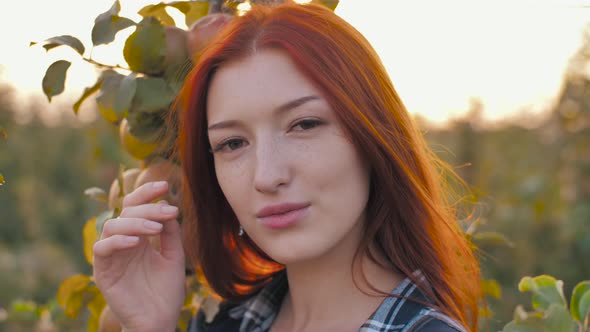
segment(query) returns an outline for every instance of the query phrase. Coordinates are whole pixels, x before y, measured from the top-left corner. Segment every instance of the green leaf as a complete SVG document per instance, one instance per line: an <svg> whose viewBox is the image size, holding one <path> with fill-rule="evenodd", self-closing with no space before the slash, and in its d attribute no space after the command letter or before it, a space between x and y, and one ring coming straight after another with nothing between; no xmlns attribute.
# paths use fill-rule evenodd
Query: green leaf
<svg viewBox="0 0 590 332"><path fill-rule="evenodd" d="M501 289L499 285L496 280L487 280L481 279L480 282L483 293L491 296L498 299L501 297Z"/></svg>
<svg viewBox="0 0 590 332"><path fill-rule="evenodd" d="M175 23L173 19L166 11L166 4L161 2L154 5L148 5L142 8L138 13L140 15L145 18L146 17L154 17L164 26L175 26Z"/></svg>
<svg viewBox="0 0 590 332"><path fill-rule="evenodd" d="M83 93L76 103L73 105L73 109L75 114L78 114L81 104L91 95L100 89L103 80L99 78L95 84L93 86L85 88L85 89Z"/></svg>
<svg viewBox="0 0 590 332"><path fill-rule="evenodd" d="M145 77L137 79L137 87L132 106L132 111L145 112L157 112L163 109L167 109L175 97L174 91L169 87L167 82L161 78Z"/></svg>
<svg viewBox="0 0 590 332"><path fill-rule="evenodd" d="M11 310L17 312L29 312L33 313L37 311L37 305L34 301L26 300L16 300L11 303Z"/></svg>
<svg viewBox="0 0 590 332"><path fill-rule="evenodd" d="M106 202L107 200L107 193L102 188L96 187L90 187L92 188L87 188L83 193L91 199L102 202Z"/></svg>
<svg viewBox="0 0 590 332"><path fill-rule="evenodd" d="M590 293L586 292L582 297L579 302L578 310L582 318L581 322L590 322Z"/></svg>
<svg viewBox="0 0 590 332"><path fill-rule="evenodd" d="M122 79L117 93L114 100L113 109L119 118L125 117L127 115L133 99L135 95L137 86L136 79L136 73L132 73Z"/></svg>
<svg viewBox="0 0 590 332"><path fill-rule="evenodd" d="M101 77L103 81L100 87L100 92L96 99L97 105L100 113L103 118L108 121L112 123L116 123L120 120L120 116L115 112L114 107L115 100L122 80L123 80L124 76L113 71L105 71Z"/></svg>
<svg viewBox="0 0 590 332"><path fill-rule="evenodd" d="M502 245L510 247L514 247L514 245L507 237L500 233L494 232L477 232L472 238L479 246L484 245Z"/></svg>
<svg viewBox="0 0 590 332"><path fill-rule="evenodd" d="M110 9L105 12L104 12L97 16L97 19L96 17L95 22L99 20L102 20L119 14L121 8L119 0L115 0L113 4Z"/></svg>
<svg viewBox="0 0 590 332"><path fill-rule="evenodd" d="M65 80L67 71L71 64L70 62L64 60L60 60L55 62L49 66L42 81L42 87L44 92L48 98L49 102L51 102L51 98L62 93L64 89Z"/></svg>
<svg viewBox="0 0 590 332"><path fill-rule="evenodd" d="M311 2L315 3L320 4L325 6L331 10L334 11L338 5L339 4L339 0L314 0Z"/></svg>
<svg viewBox="0 0 590 332"><path fill-rule="evenodd" d="M104 19L96 22L92 30L92 39L93 45L97 46L102 44L106 44L110 43L114 41L115 37L118 32L136 24L135 22L127 18L118 16L112 16L108 19Z"/></svg>
<svg viewBox="0 0 590 332"><path fill-rule="evenodd" d="M161 114L157 113L137 112L131 112L127 117L129 125L129 132L134 137L145 143L156 143L161 137L164 120Z"/></svg>
<svg viewBox="0 0 590 332"><path fill-rule="evenodd" d="M120 4L118 0L116 0L110 9L96 17L94 26L91 33L93 45L107 44L114 41L115 35L120 31L137 23L127 18L118 16L120 9Z"/></svg>
<svg viewBox="0 0 590 332"><path fill-rule="evenodd" d="M550 305L555 303L566 306L566 301L563 292L563 282L547 275L543 275L532 278L528 277L522 278L518 286L520 292L529 291L533 293L532 306L537 310L544 310L548 309Z"/></svg>
<svg viewBox="0 0 590 332"><path fill-rule="evenodd" d="M568 310L563 304L552 303L545 312L526 313L519 306L515 312L515 319L504 327L503 332L537 332L541 331L554 332L578 332L578 326L571 316Z"/></svg>
<svg viewBox="0 0 590 332"><path fill-rule="evenodd" d="M135 32L130 35L126 41L123 52L126 61L132 71L145 73L154 75L158 75L162 73L164 69L164 62L166 51L165 30L158 20L152 17L145 17L138 25Z"/></svg>
<svg viewBox="0 0 590 332"><path fill-rule="evenodd" d="M570 308L573 318L579 321L583 322L585 318L588 314L590 310L590 302L587 303L588 306L583 308L580 307L583 298L587 296L588 297L586 301L590 301L590 281L582 281L576 285L572 293L570 304Z"/></svg>
<svg viewBox="0 0 590 332"><path fill-rule="evenodd" d="M63 35L54 37L48 39L43 42L43 47L48 51L56 47L64 45L71 47L81 55L83 55L85 48L81 41L73 36L67 35ZM30 42L30 47L38 43L35 42Z"/></svg>
<svg viewBox="0 0 590 332"><path fill-rule="evenodd" d="M104 211L96 217L96 230L99 235L99 237L102 232L102 229L105 222L110 219L115 218L114 210L106 210L108 211Z"/></svg>
<svg viewBox="0 0 590 332"><path fill-rule="evenodd" d="M188 28L196 21L202 17L207 15L209 10L209 2L203 1L192 1L188 2L185 1L175 2L167 4L177 9L185 15L185 22Z"/></svg>

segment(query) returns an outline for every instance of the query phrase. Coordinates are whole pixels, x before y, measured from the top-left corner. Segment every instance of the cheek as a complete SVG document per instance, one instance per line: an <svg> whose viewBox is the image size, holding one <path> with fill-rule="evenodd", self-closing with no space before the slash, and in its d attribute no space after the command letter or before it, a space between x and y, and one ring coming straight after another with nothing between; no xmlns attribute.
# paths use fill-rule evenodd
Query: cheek
<svg viewBox="0 0 590 332"><path fill-rule="evenodd" d="M244 201L243 197L247 197L244 191L248 188L247 184L248 178L246 172L245 163L237 161L229 163L222 161L215 161L215 170L218 182L223 193L233 210L237 213L240 209L240 204Z"/></svg>
<svg viewBox="0 0 590 332"><path fill-rule="evenodd" d="M337 205L338 207L350 212L348 207L356 209L364 208L368 197L369 179L369 173L368 168L359 155L353 145L343 138L336 137L326 144L319 150L314 152L314 158L306 161L307 163L302 165L308 169L309 183L313 185L317 191L321 199L325 201L330 201L330 205Z"/></svg>

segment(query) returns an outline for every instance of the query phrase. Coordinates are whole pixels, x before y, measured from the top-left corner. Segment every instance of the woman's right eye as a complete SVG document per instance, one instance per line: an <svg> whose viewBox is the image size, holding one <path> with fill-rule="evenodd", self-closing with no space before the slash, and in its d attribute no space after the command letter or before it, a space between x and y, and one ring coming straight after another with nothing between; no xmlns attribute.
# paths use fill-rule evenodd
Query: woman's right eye
<svg viewBox="0 0 590 332"><path fill-rule="evenodd" d="M221 152L225 151L229 152L234 151L246 145L246 144L245 140L237 138L232 138L225 140L218 144L217 144L213 150L213 152Z"/></svg>

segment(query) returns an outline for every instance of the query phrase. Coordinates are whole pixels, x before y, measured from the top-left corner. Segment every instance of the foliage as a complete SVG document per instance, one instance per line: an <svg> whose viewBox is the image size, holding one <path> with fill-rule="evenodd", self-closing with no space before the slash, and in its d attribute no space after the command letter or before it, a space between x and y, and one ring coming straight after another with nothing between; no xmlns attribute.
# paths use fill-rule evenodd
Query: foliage
<svg viewBox="0 0 590 332"><path fill-rule="evenodd" d="M528 312L524 310L522 306L517 306L514 313L514 320L504 327L503 332L521 332L536 331L559 332L585 332L590 331L590 281L584 281L579 283L574 289L568 310L566 299L563 292L563 282L547 275L543 275L532 278L528 277L521 278L518 289L522 292L532 292L532 302L533 312Z"/></svg>

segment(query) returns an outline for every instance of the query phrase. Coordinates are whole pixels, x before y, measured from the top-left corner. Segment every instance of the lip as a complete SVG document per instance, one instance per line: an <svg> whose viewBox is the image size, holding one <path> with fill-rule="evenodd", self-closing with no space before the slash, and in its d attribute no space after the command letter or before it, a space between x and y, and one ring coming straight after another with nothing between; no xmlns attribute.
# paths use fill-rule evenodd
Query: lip
<svg viewBox="0 0 590 332"><path fill-rule="evenodd" d="M273 205L265 207L258 212L256 216L263 225L272 229L283 229L292 226L308 215L310 203L284 203L282 204Z"/></svg>

